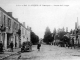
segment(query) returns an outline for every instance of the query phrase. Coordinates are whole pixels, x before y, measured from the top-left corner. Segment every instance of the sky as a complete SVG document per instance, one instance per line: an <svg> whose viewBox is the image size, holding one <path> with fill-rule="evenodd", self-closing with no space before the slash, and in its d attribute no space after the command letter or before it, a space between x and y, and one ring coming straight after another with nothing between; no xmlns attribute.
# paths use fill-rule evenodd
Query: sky
<svg viewBox="0 0 80 60"><path fill-rule="evenodd" d="M18 18L19 22L25 22L27 28L27 26L30 26L31 27L33 32L41 38L43 38L45 30L47 26L50 28L51 32L53 32L54 28L59 29L57 28L61 28L65 27L64 28L68 27L69 32L70 30L75 28L75 22L77 22L77 18L78 16L78 20L80 24L80 2L79 0L0 0L0 7L2 7L5 11L9 12L13 12L13 17Z"/></svg>

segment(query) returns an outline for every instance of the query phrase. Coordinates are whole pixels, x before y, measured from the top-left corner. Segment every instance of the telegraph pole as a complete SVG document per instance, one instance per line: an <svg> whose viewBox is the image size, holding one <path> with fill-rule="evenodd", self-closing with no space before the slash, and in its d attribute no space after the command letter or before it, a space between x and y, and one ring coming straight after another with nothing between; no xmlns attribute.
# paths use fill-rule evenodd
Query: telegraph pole
<svg viewBox="0 0 80 60"><path fill-rule="evenodd" d="M79 46L79 42L78 35L78 16L77 18L77 24L76 35L76 41L78 42L78 46Z"/></svg>

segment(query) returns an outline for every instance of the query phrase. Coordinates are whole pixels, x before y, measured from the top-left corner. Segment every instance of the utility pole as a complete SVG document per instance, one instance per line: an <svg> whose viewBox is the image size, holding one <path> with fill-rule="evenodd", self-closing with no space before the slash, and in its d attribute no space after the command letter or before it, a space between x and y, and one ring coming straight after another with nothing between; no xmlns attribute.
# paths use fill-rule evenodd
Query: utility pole
<svg viewBox="0 0 80 60"><path fill-rule="evenodd" d="M78 46L79 46L79 42L78 35L78 16L77 18L77 24L76 35L76 41L78 42Z"/></svg>
<svg viewBox="0 0 80 60"><path fill-rule="evenodd" d="M78 28L78 16L77 18L77 30Z"/></svg>

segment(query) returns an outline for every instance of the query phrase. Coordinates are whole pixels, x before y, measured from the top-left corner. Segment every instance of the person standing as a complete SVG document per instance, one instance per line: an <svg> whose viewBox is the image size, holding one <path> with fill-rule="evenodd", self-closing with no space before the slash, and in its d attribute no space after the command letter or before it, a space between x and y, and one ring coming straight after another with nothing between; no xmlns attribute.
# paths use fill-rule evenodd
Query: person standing
<svg viewBox="0 0 80 60"><path fill-rule="evenodd" d="M72 44L75 49L74 40L74 36L72 39Z"/></svg>
<svg viewBox="0 0 80 60"><path fill-rule="evenodd" d="M12 52L13 52L13 48L14 44L13 46L13 41L11 41L10 46Z"/></svg>
<svg viewBox="0 0 80 60"><path fill-rule="evenodd" d="M39 43L38 42L37 47L38 51L40 51L41 44Z"/></svg>

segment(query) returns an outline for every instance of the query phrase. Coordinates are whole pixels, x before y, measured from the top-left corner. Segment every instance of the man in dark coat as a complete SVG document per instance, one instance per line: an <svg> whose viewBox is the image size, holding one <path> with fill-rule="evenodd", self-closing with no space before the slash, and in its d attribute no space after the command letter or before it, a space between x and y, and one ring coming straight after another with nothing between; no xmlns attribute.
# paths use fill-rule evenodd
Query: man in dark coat
<svg viewBox="0 0 80 60"><path fill-rule="evenodd" d="M37 47L38 51L40 51L41 44L39 43L38 42Z"/></svg>
<svg viewBox="0 0 80 60"><path fill-rule="evenodd" d="M3 45L1 40L0 42L0 53L4 52L3 51Z"/></svg>
<svg viewBox="0 0 80 60"><path fill-rule="evenodd" d="M72 45L75 49L74 40L74 36L72 39Z"/></svg>
<svg viewBox="0 0 80 60"><path fill-rule="evenodd" d="M13 46L14 46L12 41L11 41L10 46L12 53L13 51Z"/></svg>

